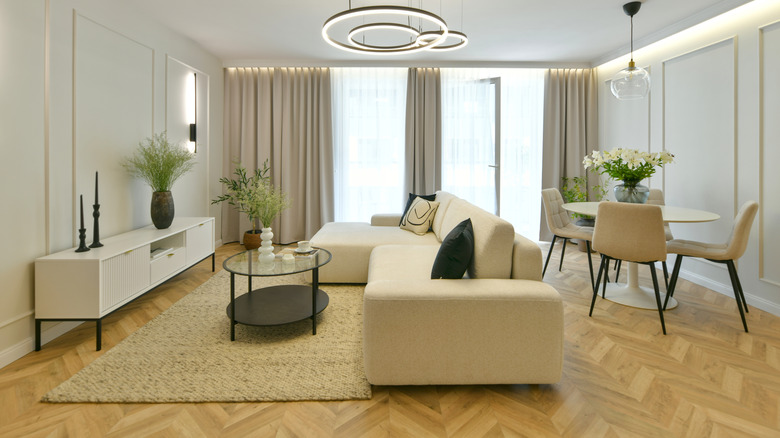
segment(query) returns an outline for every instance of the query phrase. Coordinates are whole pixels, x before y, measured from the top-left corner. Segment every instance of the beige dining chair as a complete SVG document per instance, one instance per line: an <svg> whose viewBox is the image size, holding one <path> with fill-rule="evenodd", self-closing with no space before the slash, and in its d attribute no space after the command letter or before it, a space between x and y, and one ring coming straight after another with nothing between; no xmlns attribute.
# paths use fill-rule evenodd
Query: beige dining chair
<svg viewBox="0 0 780 438"><path fill-rule="evenodd" d="M666 334L665 325L658 281L655 269L655 262L665 260L667 255L662 212L659 206L655 205L614 202L601 202L598 207L598 212L593 235L593 248L601 254L601 261L593 294L589 315L591 317L598 293L598 285L603 281L602 297L605 292L607 280L606 275L611 260L621 260L648 265L650 268L657 305L663 333Z"/></svg>
<svg viewBox="0 0 780 438"><path fill-rule="evenodd" d="M735 266L734 261L740 258L745 253L751 228L759 206L756 201L747 201L740 208L735 218L731 234L725 243L719 244L714 244L688 240L676 239L667 243L667 252L671 254L677 254L670 281L668 292L664 305L665 309L669 299L673 294L676 286L683 257L694 257L703 258L718 263L726 264L745 332L749 332L744 312L749 312L742 287Z"/></svg>
<svg viewBox="0 0 780 438"><path fill-rule="evenodd" d="M566 244L569 239L575 239L584 240L586 244L591 281L591 285L595 288L594 275L591 254L591 242L593 234L593 227L578 226L570 221L568 212L562 208L564 201L558 189L554 188L542 189L542 199L546 217L547 225L553 236L543 269L542 277L544 277L555 242L559 238L563 238L559 267L559 271L561 270L565 254Z"/></svg>
<svg viewBox="0 0 780 438"><path fill-rule="evenodd" d="M650 189L648 198L645 204L658 205L665 205L665 198L662 190L658 189ZM668 291L669 285L669 273L665 259L662 264L665 286ZM671 229L668 222L664 222L664 229L667 242L674 239ZM615 281L617 283L621 267L621 262L619 259L615 265Z"/></svg>

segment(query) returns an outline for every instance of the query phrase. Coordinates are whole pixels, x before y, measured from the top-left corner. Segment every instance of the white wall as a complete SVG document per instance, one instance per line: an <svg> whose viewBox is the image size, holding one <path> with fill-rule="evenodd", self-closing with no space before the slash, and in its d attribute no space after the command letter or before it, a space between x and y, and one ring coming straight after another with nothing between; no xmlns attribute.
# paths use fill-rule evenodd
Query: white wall
<svg viewBox="0 0 780 438"><path fill-rule="evenodd" d="M775 194L780 188L780 175L772 164L780 161L780 88L777 79L780 68L780 1L756 0L746 5L635 52L634 58L638 65L650 69L652 86L649 98L639 101L618 101L609 92L609 79L627 65L628 57L612 61L598 67L600 82L600 148L606 150L620 146L659 151L665 149L676 155L675 162L652 178L648 185L665 190L667 204L709 210L720 214L721 220L704 224L671 224L675 238L724 243L728 236L737 210L746 200L757 200L760 204L759 214L753 225L748 249L738 263L739 276L749 304L780 316L780 199ZM686 258L682 266L682 277L733 297L726 266L703 260Z"/></svg>
<svg viewBox="0 0 780 438"><path fill-rule="evenodd" d="M165 129L173 141L184 139L187 127L181 112L185 98L185 84L187 73L198 73L198 144L196 168L172 186L177 216L217 216L217 211L209 202L220 190L218 179L221 167L222 97L222 62L191 41L152 21L114 4L109 7L98 0L0 0L0 64L0 117L3 170L0 175L3 194L4 215L0 215L0 229L7 230L0 259L0 367L33 350L34 303L33 264L36 257L70 248L78 244L78 196L84 194L87 243L92 242L92 211L95 171L100 173L100 229L102 238L150 224L149 210L151 191L144 183L130 178L119 163L132 152L141 140ZM75 323L44 323L44 342L72 327Z"/></svg>

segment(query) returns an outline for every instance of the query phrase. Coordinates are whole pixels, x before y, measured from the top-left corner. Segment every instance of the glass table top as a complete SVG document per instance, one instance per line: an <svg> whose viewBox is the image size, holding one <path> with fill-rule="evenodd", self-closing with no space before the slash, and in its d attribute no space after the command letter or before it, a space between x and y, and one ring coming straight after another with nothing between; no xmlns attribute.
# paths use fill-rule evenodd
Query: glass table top
<svg viewBox="0 0 780 438"><path fill-rule="evenodd" d="M330 252L321 248L314 248L312 252L308 253L294 253L292 261L285 261L280 255L284 250L277 249L276 257L272 263L261 263L258 258L259 250L247 250L230 257L223 262L223 268L232 273L241 275L252 276L273 276L294 274L303 272L318 268L326 264L331 260L332 256Z"/></svg>

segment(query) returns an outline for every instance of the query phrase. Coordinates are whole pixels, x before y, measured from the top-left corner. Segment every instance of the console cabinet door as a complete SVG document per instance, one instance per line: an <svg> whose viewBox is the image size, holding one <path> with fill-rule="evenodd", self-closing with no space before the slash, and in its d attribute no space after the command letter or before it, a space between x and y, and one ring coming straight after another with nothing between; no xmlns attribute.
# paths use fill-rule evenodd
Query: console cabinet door
<svg viewBox="0 0 780 438"><path fill-rule="evenodd" d="M191 228L186 231L186 262L187 266L193 265L214 252L214 221L210 220Z"/></svg>
<svg viewBox="0 0 780 438"><path fill-rule="evenodd" d="M101 286L101 315L108 313L133 298L140 292L150 285L150 245L145 245L102 261L101 272L102 277Z"/></svg>

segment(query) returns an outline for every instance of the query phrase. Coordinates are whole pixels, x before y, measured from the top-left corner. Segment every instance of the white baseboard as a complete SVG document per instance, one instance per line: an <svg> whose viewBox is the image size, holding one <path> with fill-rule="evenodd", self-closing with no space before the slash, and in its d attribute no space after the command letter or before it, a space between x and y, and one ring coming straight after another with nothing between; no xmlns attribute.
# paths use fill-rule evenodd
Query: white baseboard
<svg viewBox="0 0 780 438"><path fill-rule="evenodd" d="M23 357L34 350L34 338L30 337L0 352L0 368L4 367ZM83 321L63 321L51 327L47 330L43 331L41 342L42 346L54 339L64 334L83 323Z"/></svg>
<svg viewBox="0 0 780 438"><path fill-rule="evenodd" d="M725 284L686 270L680 270L680 277L719 293L733 298L734 294L731 284ZM770 313L776 316L780 316L780 305L767 300L763 298L752 295L744 291L745 299L749 306L753 306Z"/></svg>

